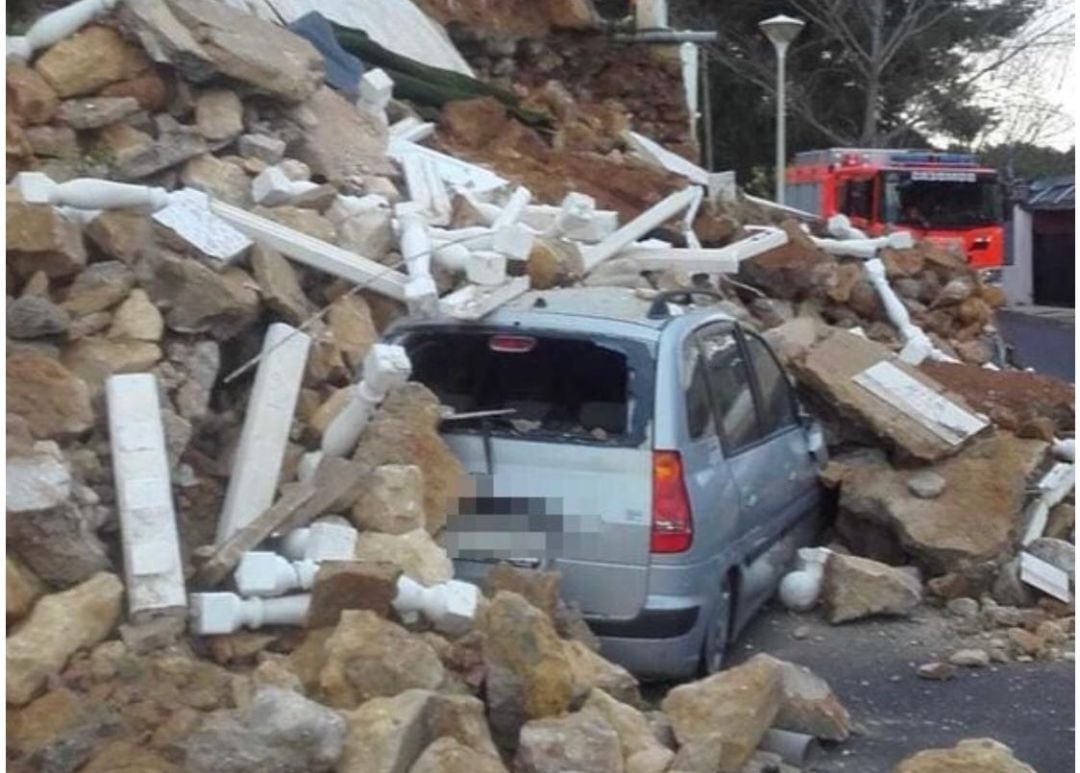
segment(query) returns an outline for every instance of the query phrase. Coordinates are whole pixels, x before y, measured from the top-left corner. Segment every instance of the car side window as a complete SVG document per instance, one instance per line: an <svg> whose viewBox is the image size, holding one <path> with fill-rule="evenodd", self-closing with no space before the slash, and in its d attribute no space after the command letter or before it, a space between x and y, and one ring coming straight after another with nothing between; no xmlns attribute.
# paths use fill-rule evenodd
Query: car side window
<svg viewBox="0 0 1080 773"><path fill-rule="evenodd" d="M790 384L772 352L761 338L755 334L746 332L744 336L747 350L758 384L760 399L761 422L763 431L766 436L796 423L796 418Z"/></svg>
<svg viewBox="0 0 1080 773"><path fill-rule="evenodd" d="M680 377L686 405L688 437L692 440L697 440L715 432L705 371L700 352L694 337L690 336L683 343L681 358Z"/></svg>
<svg viewBox="0 0 1080 773"><path fill-rule="evenodd" d="M710 326L698 333L698 342L701 349L712 405L720 426L720 431L726 453L731 456L757 441L761 436L749 371L741 349L731 329L724 326Z"/></svg>

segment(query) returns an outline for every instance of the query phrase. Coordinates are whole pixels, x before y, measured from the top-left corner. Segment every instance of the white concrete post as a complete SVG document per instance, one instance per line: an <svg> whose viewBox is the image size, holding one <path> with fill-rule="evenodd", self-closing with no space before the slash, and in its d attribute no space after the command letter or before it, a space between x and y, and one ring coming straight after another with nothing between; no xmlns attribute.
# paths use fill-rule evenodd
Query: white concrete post
<svg viewBox="0 0 1080 773"><path fill-rule="evenodd" d="M637 30L642 31L668 28L667 0L636 0L634 5L635 13L635 26Z"/></svg>
<svg viewBox="0 0 1080 773"><path fill-rule="evenodd" d="M77 0L79 1L45 15L39 19L21 36L7 37L6 44L6 54L25 61L30 59L35 51L50 46L71 35L97 17L113 9L119 0Z"/></svg>
<svg viewBox="0 0 1080 773"><path fill-rule="evenodd" d="M285 556L294 561L310 561L317 562L335 560L352 560L355 556L355 549L358 538L358 531L342 519L338 522L327 517L314 522L309 526L292 530L282 538L281 549Z"/></svg>
<svg viewBox="0 0 1080 773"><path fill-rule="evenodd" d="M311 341L310 337L283 323L275 323L268 329L236 452L217 535L219 545L272 505Z"/></svg>
<svg viewBox="0 0 1080 773"><path fill-rule="evenodd" d="M403 348L397 345L375 344L364 359L363 378L349 401L333 419L323 435L321 449L324 454L332 456L345 456L353 450L370 418L390 389L405 383L411 374L411 364Z"/></svg>
<svg viewBox="0 0 1080 773"><path fill-rule="evenodd" d="M319 187L316 183L303 180L291 180L280 167L272 166L266 168L255 177L252 182L252 196L255 203L267 206L276 206L286 204L301 195Z"/></svg>
<svg viewBox="0 0 1080 773"><path fill-rule="evenodd" d="M265 599L255 597L246 599L229 592L209 592L190 594L192 632L198 635L216 635L234 633L242 627L257 629L266 625L279 625L302 626L310 607L311 595L307 594Z"/></svg>
<svg viewBox="0 0 1080 773"><path fill-rule="evenodd" d="M432 241L427 231L427 224L424 217L417 211L417 203L411 202L397 207L397 213L400 232L400 251L405 261L409 277L405 290L405 301L410 313L425 316L431 316L437 309L438 292L430 271L430 266L433 255Z"/></svg>
<svg viewBox="0 0 1080 773"><path fill-rule="evenodd" d="M50 204L86 210L121 209L131 208L154 211L166 207L170 201L169 195L164 188L114 182L89 178L79 178L58 184L42 172L21 172L14 177L13 183L24 202L31 204Z"/></svg>
<svg viewBox="0 0 1080 773"><path fill-rule="evenodd" d="M816 246L833 255L858 257L864 259L874 258L883 248L902 249L909 249L914 247L914 240L909 231L898 231L884 236L873 238L862 237L831 239L811 237Z"/></svg>
<svg viewBox="0 0 1080 773"><path fill-rule="evenodd" d="M393 93L393 83L390 77L381 69L376 68L365 72L361 78L359 86L360 104L386 121L386 110Z"/></svg>
<svg viewBox="0 0 1080 773"><path fill-rule="evenodd" d="M431 224L448 225L452 214L452 206L444 183L433 165L426 157L413 153L403 155L402 165L410 200L419 206Z"/></svg>
<svg viewBox="0 0 1080 773"><path fill-rule="evenodd" d="M827 219L826 228L828 233L837 238L842 240L855 239L866 239L868 234L852 226L846 214L839 213Z"/></svg>
<svg viewBox="0 0 1080 773"><path fill-rule="evenodd" d="M506 204L492 223L492 227L496 229L516 223L531 200L532 196L531 192L524 186L518 186L508 200Z"/></svg>
<svg viewBox="0 0 1080 773"><path fill-rule="evenodd" d="M182 613L186 606L186 595L164 435L161 419L157 379L149 373L113 375L105 382L112 461L121 532L129 617L135 623L162 613Z"/></svg>
<svg viewBox="0 0 1080 773"><path fill-rule="evenodd" d="M526 226L516 223L512 223L498 227L494 230L491 249L506 256L507 260L526 261L533 247L534 235Z"/></svg>
<svg viewBox="0 0 1080 773"><path fill-rule="evenodd" d="M454 635L464 633L471 627L476 611L480 594L478 587L470 583L454 580L428 587L423 586L405 575L401 575L397 582L397 594L392 603L395 610L404 620L419 613L429 620L437 630Z"/></svg>
<svg viewBox="0 0 1080 773"><path fill-rule="evenodd" d="M293 590L311 590L315 575L318 570L318 564L310 560L291 561L275 553L266 551L247 551L242 557L234 575L235 584L240 594L244 596L275 597Z"/></svg>
<svg viewBox="0 0 1080 773"><path fill-rule="evenodd" d="M494 251L478 250L471 253L465 262L464 267L467 280L472 283L485 286L498 286L507 280L507 255Z"/></svg>
<svg viewBox="0 0 1080 773"><path fill-rule="evenodd" d="M642 237L650 231L658 227L691 204L698 194L695 185L671 194L613 233L598 244L582 248L583 267L587 273L604 261Z"/></svg>
<svg viewBox="0 0 1080 773"><path fill-rule="evenodd" d="M907 309L890 285L887 279L883 262L879 259L875 258L864 262L864 273L877 292L892 324L898 331L905 345L900 354L900 359L910 364L916 365L922 362L928 356L937 361L956 362L954 358L950 357L936 348L922 329L912 323Z"/></svg>

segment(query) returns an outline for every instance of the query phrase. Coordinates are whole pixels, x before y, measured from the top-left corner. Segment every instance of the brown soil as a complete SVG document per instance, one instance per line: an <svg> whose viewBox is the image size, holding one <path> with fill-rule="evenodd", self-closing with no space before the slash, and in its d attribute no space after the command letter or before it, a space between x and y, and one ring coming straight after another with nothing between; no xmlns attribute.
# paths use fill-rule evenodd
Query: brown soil
<svg viewBox="0 0 1080 773"><path fill-rule="evenodd" d="M974 366L935 362L927 362L919 366L923 371L950 390L963 396L973 408L989 415L999 424L1011 417L1019 424L1041 416L1051 418L1059 432L1073 432L1075 425L1075 392L1072 384L1053 377L1020 371L995 371Z"/></svg>

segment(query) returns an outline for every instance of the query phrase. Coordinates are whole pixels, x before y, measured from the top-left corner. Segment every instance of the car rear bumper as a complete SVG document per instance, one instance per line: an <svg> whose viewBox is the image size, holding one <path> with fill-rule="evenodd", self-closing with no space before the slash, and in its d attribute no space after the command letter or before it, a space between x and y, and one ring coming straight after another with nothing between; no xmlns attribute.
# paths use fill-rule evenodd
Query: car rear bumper
<svg viewBox="0 0 1080 773"><path fill-rule="evenodd" d="M701 602L688 606L672 606L668 603L661 606L647 606L634 618L627 620L602 620L586 619L601 643L601 655L622 666L639 678L646 680L680 679L696 674L700 661L708 619L707 606ZM678 599L685 604L688 599Z"/></svg>

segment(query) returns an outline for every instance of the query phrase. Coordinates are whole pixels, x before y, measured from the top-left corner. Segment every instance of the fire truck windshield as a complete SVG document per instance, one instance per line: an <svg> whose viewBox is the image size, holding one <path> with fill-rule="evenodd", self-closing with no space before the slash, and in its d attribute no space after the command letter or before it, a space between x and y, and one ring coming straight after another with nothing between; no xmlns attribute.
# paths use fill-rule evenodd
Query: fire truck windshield
<svg viewBox="0 0 1080 773"><path fill-rule="evenodd" d="M965 170L934 169L930 170L888 170L881 173L883 182L882 219L887 223L908 225L923 229L982 226L998 224L1002 221L1001 197L996 175Z"/></svg>

